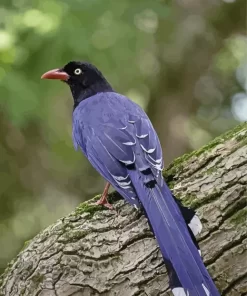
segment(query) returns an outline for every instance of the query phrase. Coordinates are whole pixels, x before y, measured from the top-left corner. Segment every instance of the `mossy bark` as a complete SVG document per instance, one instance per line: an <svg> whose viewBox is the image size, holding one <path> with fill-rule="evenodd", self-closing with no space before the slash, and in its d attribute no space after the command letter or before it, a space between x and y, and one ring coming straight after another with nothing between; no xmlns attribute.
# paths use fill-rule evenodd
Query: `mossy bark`
<svg viewBox="0 0 247 296"><path fill-rule="evenodd" d="M150 231L145 217L127 204L116 193L112 193L111 198L117 211L108 210L94 204L96 198L79 206L75 211L66 217L59 220L39 234L27 244L17 257L9 265L1 279L0 296L58 296L101 295L142 296L146 295L159 296L170 295L166 272L158 246ZM203 223L204 228L199 238L200 245L205 262L222 295L236 296L247 295L247 270L246 257L247 235L246 212L247 156L247 124L243 124L215 140L208 145L199 150L175 160L164 173L166 179L176 196L180 197L184 203L196 208Z"/></svg>

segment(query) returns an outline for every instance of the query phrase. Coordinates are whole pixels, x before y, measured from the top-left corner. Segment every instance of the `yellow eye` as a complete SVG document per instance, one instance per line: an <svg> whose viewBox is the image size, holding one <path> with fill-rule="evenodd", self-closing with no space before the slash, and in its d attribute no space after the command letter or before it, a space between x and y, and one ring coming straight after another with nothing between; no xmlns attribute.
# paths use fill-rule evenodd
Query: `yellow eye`
<svg viewBox="0 0 247 296"><path fill-rule="evenodd" d="M80 75L82 72L83 71L79 68L78 68L74 70L74 74L76 75Z"/></svg>

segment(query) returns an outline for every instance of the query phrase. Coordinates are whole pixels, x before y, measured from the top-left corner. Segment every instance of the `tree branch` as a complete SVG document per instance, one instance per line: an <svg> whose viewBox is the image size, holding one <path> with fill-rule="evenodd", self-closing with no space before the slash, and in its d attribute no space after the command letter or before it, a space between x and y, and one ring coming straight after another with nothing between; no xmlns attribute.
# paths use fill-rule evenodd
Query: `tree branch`
<svg viewBox="0 0 247 296"><path fill-rule="evenodd" d="M123 201L116 192L110 195L118 212L108 210L94 204L97 197L86 203L81 204L74 212L50 226L34 238L29 243L10 264L1 278L0 296L56 296L119 295L123 296L170 295L165 267L155 239L150 231L145 217ZM247 286L246 249L247 243L246 206L247 160L247 124L244 124L216 139L208 145L199 150L175 160L164 173L169 186L173 189L175 195L180 197L184 203L192 206L197 209L203 223L204 228L199 239L204 260L222 295L237 296L247 294Z"/></svg>

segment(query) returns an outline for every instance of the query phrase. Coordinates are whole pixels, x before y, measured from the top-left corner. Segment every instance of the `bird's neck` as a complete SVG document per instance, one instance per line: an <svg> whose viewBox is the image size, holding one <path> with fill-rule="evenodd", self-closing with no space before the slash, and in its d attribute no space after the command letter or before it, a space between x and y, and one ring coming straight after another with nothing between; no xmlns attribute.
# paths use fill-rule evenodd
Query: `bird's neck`
<svg viewBox="0 0 247 296"><path fill-rule="evenodd" d="M78 86L70 86L71 91L73 96L74 102L74 109L78 106L80 102L99 93L104 92L113 92L113 90L109 83L106 81L100 81L94 84L89 87L85 88L82 89L80 85Z"/></svg>

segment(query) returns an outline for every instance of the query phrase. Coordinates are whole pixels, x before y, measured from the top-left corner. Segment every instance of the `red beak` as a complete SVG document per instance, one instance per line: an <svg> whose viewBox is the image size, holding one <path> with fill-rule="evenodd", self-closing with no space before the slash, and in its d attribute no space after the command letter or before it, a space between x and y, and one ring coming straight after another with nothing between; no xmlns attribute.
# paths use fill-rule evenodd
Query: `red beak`
<svg viewBox="0 0 247 296"><path fill-rule="evenodd" d="M41 79L56 79L66 81L69 79L69 75L67 73L62 71L58 69L55 69L51 70L45 73L41 76Z"/></svg>

